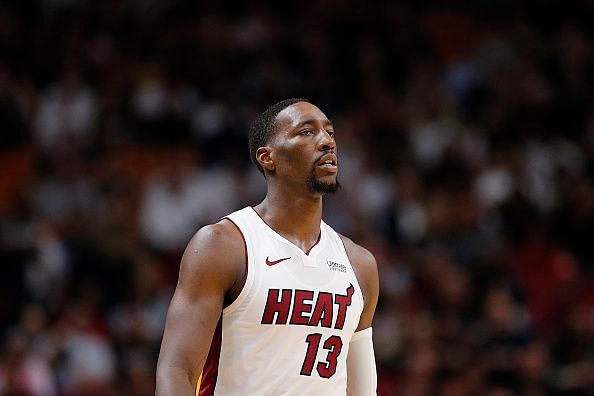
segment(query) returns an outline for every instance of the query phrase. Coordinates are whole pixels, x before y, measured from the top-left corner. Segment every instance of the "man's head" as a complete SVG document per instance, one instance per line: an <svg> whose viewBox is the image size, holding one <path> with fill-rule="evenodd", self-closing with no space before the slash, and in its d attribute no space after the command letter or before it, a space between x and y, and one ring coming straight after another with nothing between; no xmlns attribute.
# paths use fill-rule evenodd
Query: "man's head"
<svg viewBox="0 0 594 396"><path fill-rule="evenodd" d="M304 181L311 191L319 193L335 192L340 186L336 178L337 169L336 147L333 126L321 110L306 99L294 98L281 101L271 106L258 116L250 129L249 138L250 157L262 173L266 176L275 175L279 180L284 178L290 184L300 184L299 180L305 178Z"/></svg>
<svg viewBox="0 0 594 396"><path fill-rule="evenodd" d="M251 127L249 133L249 142L250 158L261 172L264 173L263 169L256 157L256 152L259 147L266 146L271 137L275 134L277 125L276 120L277 115L286 108L296 103L303 102L309 102L309 99L297 98L290 98L276 103L270 106L256 118Z"/></svg>

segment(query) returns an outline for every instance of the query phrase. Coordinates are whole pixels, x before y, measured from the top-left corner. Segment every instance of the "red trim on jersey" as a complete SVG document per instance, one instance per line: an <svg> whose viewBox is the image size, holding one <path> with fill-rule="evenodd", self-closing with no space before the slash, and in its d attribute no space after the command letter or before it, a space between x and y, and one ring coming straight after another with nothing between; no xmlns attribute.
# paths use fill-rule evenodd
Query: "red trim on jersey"
<svg viewBox="0 0 594 396"><path fill-rule="evenodd" d="M246 239L245 238L242 231L236 223L228 217L224 217L223 219L225 219L232 223L237 229L241 235L244 246L245 260L244 267L245 265L245 276L243 280L243 284L236 296L234 296L233 300L225 303L225 308L233 303L241 293L247 281L248 271L248 255Z"/></svg>
<svg viewBox="0 0 594 396"><path fill-rule="evenodd" d="M317 240L316 241L305 253L307 254L305 255L309 255L309 254L314 247L320 242L321 238L321 230Z"/></svg>
<svg viewBox="0 0 594 396"><path fill-rule="evenodd" d="M218 375L218 368L221 348L222 334L222 316L218 322L216 329L214 333L209 352L202 373L198 396L213 396Z"/></svg>

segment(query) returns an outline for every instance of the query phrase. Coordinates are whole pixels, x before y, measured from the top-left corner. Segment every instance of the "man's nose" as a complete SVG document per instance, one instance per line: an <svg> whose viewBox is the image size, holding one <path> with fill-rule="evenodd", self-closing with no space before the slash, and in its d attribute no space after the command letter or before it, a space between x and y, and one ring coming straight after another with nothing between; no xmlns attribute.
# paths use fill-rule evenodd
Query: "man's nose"
<svg viewBox="0 0 594 396"><path fill-rule="evenodd" d="M334 150L336 147L336 143L334 137L330 135L327 131L323 131L322 136L319 143L319 150L323 151L327 151Z"/></svg>

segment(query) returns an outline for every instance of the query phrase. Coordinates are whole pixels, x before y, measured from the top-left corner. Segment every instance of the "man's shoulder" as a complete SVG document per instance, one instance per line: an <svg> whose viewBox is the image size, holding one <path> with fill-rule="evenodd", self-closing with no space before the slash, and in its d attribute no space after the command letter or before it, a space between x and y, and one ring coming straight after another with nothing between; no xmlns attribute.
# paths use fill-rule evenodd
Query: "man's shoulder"
<svg viewBox="0 0 594 396"><path fill-rule="evenodd" d="M230 220L225 217L217 222L203 226L196 232L190 242L190 244L195 243L205 243L214 245L227 244L234 244L238 242L242 242L242 235L237 226Z"/></svg>
<svg viewBox="0 0 594 396"><path fill-rule="evenodd" d="M351 261L353 265L360 266L376 266L376 261L374 255L367 249L351 240L351 239L339 233L337 233L342 241L348 256Z"/></svg>
<svg viewBox="0 0 594 396"><path fill-rule="evenodd" d="M243 237L240 231L234 223L227 219L223 219L218 222L204 226L197 231L189 242L183 255L191 261L207 261L213 263L221 263L221 261L230 261L234 262L244 254L245 250Z"/></svg>

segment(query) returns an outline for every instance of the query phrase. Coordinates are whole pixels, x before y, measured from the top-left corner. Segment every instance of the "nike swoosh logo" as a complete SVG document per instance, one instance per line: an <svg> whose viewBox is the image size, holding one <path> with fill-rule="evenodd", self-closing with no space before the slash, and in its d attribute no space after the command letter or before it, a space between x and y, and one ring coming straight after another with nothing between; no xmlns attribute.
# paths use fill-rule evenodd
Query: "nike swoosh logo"
<svg viewBox="0 0 594 396"><path fill-rule="evenodd" d="M277 260L271 261L270 262L269 257L266 258L266 263L268 266L272 266L289 259L292 257L282 258Z"/></svg>

